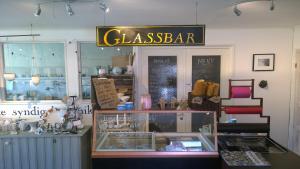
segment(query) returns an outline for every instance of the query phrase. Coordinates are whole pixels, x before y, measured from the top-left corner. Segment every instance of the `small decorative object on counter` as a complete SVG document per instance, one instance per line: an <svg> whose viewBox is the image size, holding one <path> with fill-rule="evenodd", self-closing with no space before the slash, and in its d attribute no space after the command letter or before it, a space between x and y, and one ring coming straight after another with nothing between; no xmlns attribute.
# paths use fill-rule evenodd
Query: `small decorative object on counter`
<svg viewBox="0 0 300 169"><path fill-rule="evenodd" d="M134 107L133 102L126 102L125 104L126 110L133 110Z"/></svg>
<svg viewBox="0 0 300 169"><path fill-rule="evenodd" d="M189 108L187 100L180 100L179 105L177 108L177 110L189 110Z"/></svg>
<svg viewBox="0 0 300 169"><path fill-rule="evenodd" d="M214 96L208 99L208 100L214 103L220 103L220 96Z"/></svg>
<svg viewBox="0 0 300 169"><path fill-rule="evenodd" d="M72 133L77 133L77 129L80 129L84 127L82 123L81 124L82 116L80 109L78 105L78 101L77 96L69 96L69 100L71 100L71 104L67 104L67 111L65 115L64 116L64 121L62 125L62 129L66 130ZM70 103L70 101L67 102Z"/></svg>
<svg viewBox="0 0 300 169"><path fill-rule="evenodd" d="M166 101L162 96L159 100L160 109L163 110L165 110Z"/></svg>
<svg viewBox="0 0 300 169"><path fill-rule="evenodd" d="M193 96L192 101L193 104L197 104L201 105L203 102L203 98L200 96L196 96L198 97L194 97Z"/></svg>
<svg viewBox="0 0 300 169"><path fill-rule="evenodd" d="M112 72L113 67L110 65L108 65L107 68L108 72L106 73L111 74Z"/></svg>
<svg viewBox="0 0 300 169"><path fill-rule="evenodd" d="M26 122L30 125L30 129L29 132L35 133L38 127L39 121L40 120L29 120Z"/></svg>
<svg viewBox="0 0 300 169"><path fill-rule="evenodd" d="M114 75L118 75L122 74L122 68L118 67L114 67L112 70L112 72Z"/></svg>
<svg viewBox="0 0 300 169"><path fill-rule="evenodd" d="M117 106L117 110L122 111L126 110L126 108L125 104L120 104Z"/></svg>
<svg viewBox="0 0 300 169"><path fill-rule="evenodd" d="M171 109L176 109L177 99L174 97L172 97L171 100L170 105L171 103Z"/></svg>
<svg viewBox="0 0 300 169"><path fill-rule="evenodd" d="M149 94L145 94L141 96L141 102L142 110L147 110L151 109L152 105L151 95Z"/></svg>
<svg viewBox="0 0 300 169"><path fill-rule="evenodd" d="M98 75L101 76L105 75L106 71L105 68L101 67L103 66L98 66L97 69Z"/></svg>
<svg viewBox="0 0 300 169"><path fill-rule="evenodd" d="M133 74L133 69L132 65L127 65L126 74Z"/></svg>

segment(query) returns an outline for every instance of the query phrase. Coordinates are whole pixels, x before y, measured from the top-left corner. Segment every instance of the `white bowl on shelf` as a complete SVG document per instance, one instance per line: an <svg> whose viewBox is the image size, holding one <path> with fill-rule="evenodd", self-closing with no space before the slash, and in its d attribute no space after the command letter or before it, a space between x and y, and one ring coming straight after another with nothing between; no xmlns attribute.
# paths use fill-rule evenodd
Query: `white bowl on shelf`
<svg viewBox="0 0 300 169"><path fill-rule="evenodd" d="M4 73L4 75L3 75L5 80L6 80L10 81L15 79L16 75L15 73Z"/></svg>
<svg viewBox="0 0 300 169"><path fill-rule="evenodd" d="M32 79L31 77L32 82L34 85L38 85L40 82L40 76L38 75L32 75Z"/></svg>

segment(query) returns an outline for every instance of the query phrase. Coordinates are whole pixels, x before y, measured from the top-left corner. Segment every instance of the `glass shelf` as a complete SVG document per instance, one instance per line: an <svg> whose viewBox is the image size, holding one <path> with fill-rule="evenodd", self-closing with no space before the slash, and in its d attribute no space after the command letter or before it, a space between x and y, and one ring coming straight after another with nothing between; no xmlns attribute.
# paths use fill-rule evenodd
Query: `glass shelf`
<svg viewBox="0 0 300 169"><path fill-rule="evenodd" d="M40 83L37 85L32 84L31 79L30 77L23 77L21 78L17 78L13 81L5 81L6 85L6 98L4 98L8 101L13 101L34 100L59 100L63 99L64 96L66 96L66 82L65 77L40 77Z"/></svg>

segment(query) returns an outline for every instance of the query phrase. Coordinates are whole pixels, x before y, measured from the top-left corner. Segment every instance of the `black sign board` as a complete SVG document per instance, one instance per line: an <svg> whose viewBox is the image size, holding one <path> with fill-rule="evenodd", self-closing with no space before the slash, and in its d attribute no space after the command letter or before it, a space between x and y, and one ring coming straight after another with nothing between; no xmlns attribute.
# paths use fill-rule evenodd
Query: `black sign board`
<svg viewBox="0 0 300 169"><path fill-rule="evenodd" d="M192 83L194 86L195 81L201 79L208 81L211 81L216 83L220 83L220 75L221 63L221 59L220 55L212 55L208 56L192 56Z"/></svg>
<svg viewBox="0 0 300 169"><path fill-rule="evenodd" d="M157 109L159 102L159 98L163 98L167 101L170 101L173 97L177 98L177 57L175 56L149 56L148 59L148 80L149 94L151 95L152 101L152 106Z"/></svg>
<svg viewBox="0 0 300 169"><path fill-rule="evenodd" d="M183 25L179 26L148 26L134 27L112 26L100 26L96 27L97 46L188 46L205 45L205 25Z"/></svg>

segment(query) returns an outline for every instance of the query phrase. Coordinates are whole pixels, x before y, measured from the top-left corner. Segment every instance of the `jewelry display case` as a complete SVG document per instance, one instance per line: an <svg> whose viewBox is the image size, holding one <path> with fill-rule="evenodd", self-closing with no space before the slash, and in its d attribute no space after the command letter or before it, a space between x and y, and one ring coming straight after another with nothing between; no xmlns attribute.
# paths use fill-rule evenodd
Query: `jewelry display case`
<svg viewBox="0 0 300 169"><path fill-rule="evenodd" d="M100 110L94 110L93 128L93 139L92 158L120 158L139 157L139 158L150 157L218 157L216 126L216 117L215 112L203 111L170 111L144 110L140 111L136 110L128 111ZM166 130L161 126L169 126L175 128L171 130ZM173 116L176 118L165 118L167 115Z"/></svg>

